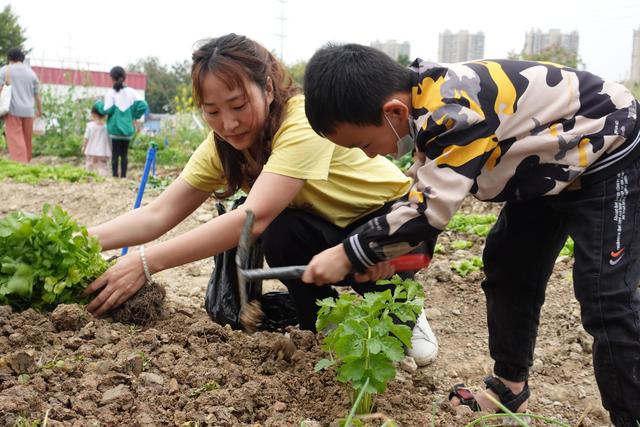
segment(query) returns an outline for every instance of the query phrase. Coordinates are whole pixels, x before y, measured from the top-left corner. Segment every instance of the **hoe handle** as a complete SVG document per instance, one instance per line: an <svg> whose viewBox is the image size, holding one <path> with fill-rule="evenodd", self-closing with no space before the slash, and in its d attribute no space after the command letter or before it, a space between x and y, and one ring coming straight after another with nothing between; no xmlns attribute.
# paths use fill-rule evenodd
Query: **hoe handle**
<svg viewBox="0 0 640 427"><path fill-rule="evenodd" d="M293 279L300 278L306 269L308 265L299 265L297 266L278 267L263 269L252 269L240 270L240 274L247 280L251 281L273 279ZM429 265L430 257L424 254L408 254L390 260L390 264L394 266L396 272L401 271L406 271L419 270Z"/></svg>

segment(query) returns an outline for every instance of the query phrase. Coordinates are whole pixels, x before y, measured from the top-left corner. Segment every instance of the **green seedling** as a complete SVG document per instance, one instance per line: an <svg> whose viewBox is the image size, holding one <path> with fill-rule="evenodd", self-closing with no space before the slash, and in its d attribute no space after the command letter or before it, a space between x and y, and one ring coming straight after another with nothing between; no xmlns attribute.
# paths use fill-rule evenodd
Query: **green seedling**
<svg viewBox="0 0 640 427"><path fill-rule="evenodd" d="M570 425L554 419L530 413L515 413L511 411L495 398L490 395L486 396L503 412L481 416L475 419L471 422L465 425L465 427L472 427L476 425L486 426L486 421L493 421L508 418L514 423L521 427L531 427L528 421L531 419L541 420L545 425L555 425L563 427L571 427Z"/></svg>
<svg viewBox="0 0 640 427"><path fill-rule="evenodd" d="M189 397L193 398L198 396L204 392L209 391L216 390L220 388L220 386L217 382L213 381L211 381L199 387L194 389L189 393Z"/></svg>
<svg viewBox="0 0 640 427"><path fill-rule="evenodd" d="M28 418L21 416L19 416L16 420L14 424L14 427L38 427L42 426L42 422L40 419L30 420Z"/></svg>
<svg viewBox="0 0 640 427"><path fill-rule="evenodd" d="M472 272L477 271L483 268L483 262L481 258L476 256L474 256L469 259L461 260L463 261L452 262L451 265L452 270L462 277L465 277Z"/></svg>
<svg viewBox="0 0 640 427"><path fill-rule="evenodd" d="M560 255L563 256L573 257L574 255L574 242L572 238L568 237L561 251L560 250Z"/></svg>
<svg viewBox="0 0 640 427"><path fill-rule="evenodd" d="M103 179L95 174L82 169L66 165L60 166L53 166L29 164L27 165L0 158L0 179L9 178L16 182L25 183L34 185L44 181L80 182L95 181L102 181Z"/></svg>
<svg viewBox="0 0 640 427"><path fill-rule="evenodd" d="M395 284L395 290L367 293L361 298L352 294L342 294L338 299L326 298L317 303L320 307L316 326L319 331L330 330L324 338L323 349L329 352L330 358L318 361L315 367L316 372L335 366L338 381L345 383L350 381L353 387L352 402L356 403L358 394L363 393L354 413L361 414L370 413L373 408L375 394L384 392L389 380L393 379L396 373L393 362L401 360L404 356L403 346L410 347L412 331L407 325L394 323L394 317L404 323L415 321L423 307L424 293L421 284L412 280L404 280L396 275L390 280L378 281L379 285Z"/></svg>
<svg viewBox="0 0 640 427"><path fill-rule="evenodd" d="M446 251L441 243L436 243L434 249L434 254L442 254L446 253Z"/></svg>
<svg viewBox="0 0 640 427"><path fill-rule="evenodd" d="M473 242L465 240L456 240L451 243L451 247L455 250L463 250L471 248L473 246Z"/></svg>
<svg viewBox="0 0 640 427"><path fill-rule="evenodd" d="M58 368L63 368L70 362L79 362L84 360L84 354L77 354L70 357L65 357L67 358L61 357L62 358L55 357L51 360L43 364L38 368L41 370L51 369Z"/></svg>
<svg viewBox="0 0 640 427"><path fill-rule="evenodd" d="M139 351L139 356L141 357L142 361L142 370L145 371L146 371L148 367L151 362L151 358L147 357L145 353L143 351Z"/></svg>
<svg viewBox="0 0 640 427"><path fill-rule="evenodd" d="M0 305L7 304L19 310L31 307L37 310L49 310L62 303L76 303L87 301L80 295L89 283L107 269L108 264L100 254L101 249L97 239L88 235L86 228L79 225L59 206L51 207L45 204L40 215L16 212L0 219Z"/></svg>
<svg viewBox="0 0 640 427"><path fill-rule="evenodd" d="M149 176L147 184L150 188L155 189L160 191L164 191L175 179L175 177L165 176L167 177L161 177Z"/></svg>
<svg viewBox="0 0 640 427"><path fill-rule="evenodd" d="M461 232L475 234L482 237L486 237L491 227L497 219L495 215L491 214L455 214L447 225L446 229L450 231Z"/></svg>
<svg viewBox="0 0 640 427"><path fill-rule="evenodd" d="M65 366L65 359L63 358L54 358L40 367L41 370L44 370L56 368L61 368Z"/></svg>

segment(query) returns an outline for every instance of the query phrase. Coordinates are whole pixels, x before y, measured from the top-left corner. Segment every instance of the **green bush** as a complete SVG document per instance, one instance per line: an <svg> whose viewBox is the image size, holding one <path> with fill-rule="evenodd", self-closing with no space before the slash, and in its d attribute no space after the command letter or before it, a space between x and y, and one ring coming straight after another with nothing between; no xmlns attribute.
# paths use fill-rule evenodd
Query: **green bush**
<svg viewBox="0 0 640 427"><path fill-rule="evenodd" d="M135 163L144 163L146 159L147 151L151 143L155 143L157 147L156 162L159 165L183 167L186 164L191 155L202 142L206 138L208 130L193 129L185 126L179 126L174 129L165 129L158 135L153 136L140 133L135 136L130 145L129 157Z"/></svg>
<svg viewBox="0 0 640 427"><path fill-rule="evenodd" d="M42 93L43 111L43 117L47 123L45 135L34 136L33 151L33 156L48 155L53 155L61 157L80 156L84 132L87 123L90 117L90 111L95 99L88 98L80 99L73 96L74 88L70 87L64 95L58 96L49 90Z"/></svg>

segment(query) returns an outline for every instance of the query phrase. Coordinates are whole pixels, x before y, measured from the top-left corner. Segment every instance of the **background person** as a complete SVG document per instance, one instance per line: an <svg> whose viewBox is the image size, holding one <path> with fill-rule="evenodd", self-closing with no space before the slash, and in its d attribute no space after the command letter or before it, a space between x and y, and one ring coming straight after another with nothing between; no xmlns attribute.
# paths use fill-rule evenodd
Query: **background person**
<svg viewBox="0 0 640 427"><path fill-rule="evenodd" d="M30 67L24 64L25 56L24 52L18 48L11 48L8 53L8 64L0 69L0 80L2 84L9 83L12 88L12 93L9 113L2 118L5 124L5 132L10 159L22 163L30 163L32 156L32 140L34 116L39 118L42 114L42 102L39 93L39 82L37 76Z"/></svg>
<svg viewBox="0 0 640 427"><path fill-rule="evenodd" d="M101 176L108 176L108 162L111 155L111 144L105 124L105 115L101 114L97 107L93 106L91 114L92 121L88 122L85 131L82 152L85 156L85 166L88 171L94 172Z"/></svg>
<svg viewBox="0 0 640 427"><path fill-rule="evenodd" d="M136 130L134 121L142 117L148 106L137 91L125 86L126 74L124 68L116 66L109 71L114 85L105 96L103 102L99 101L95 104L99 112L107 116L107 129L112 142L112 176L125 178L127 173L129 144ZM118 164L120 164L120 172L118 175Z"/></svg>

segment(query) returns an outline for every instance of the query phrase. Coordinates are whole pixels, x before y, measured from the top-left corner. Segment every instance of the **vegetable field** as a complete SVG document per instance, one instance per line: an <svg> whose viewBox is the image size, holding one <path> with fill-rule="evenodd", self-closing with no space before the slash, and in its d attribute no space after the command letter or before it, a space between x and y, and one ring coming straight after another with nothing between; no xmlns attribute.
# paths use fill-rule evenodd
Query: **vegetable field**
<svg viewBox="0 0 640 427"><path fill-rule="evenodd" d="M0 306L0 426L97 426L101 425L154 426L338 426L352 408L353 387L337 380L330 354L323 349L321 336L291 328L288 339L279 334L259 332L250 336L212 323L203 309L204 291L211 272L211 260L205 260L156 275L167 291L166 317L145 328L92 317L75 304L59 306L54 312L42 314L32 309L19 312L6 305ZM395 377L375 395L373 414L357 420L355 425L446 426L466 426L479 416L475 414L456 416L444 403L451 385L464 382L476 389L493 366L488 355L484 296L479 285L483 277L481 254L487 227L500 209L468 199L454 228L442 234L432 265L416 277L424 290L424 302L430 322L439 340L440 354L432 365L418 369L405 361L395 362ZM529 408L534 414L572 426L608 426L610 421L602 407L593 375L590 339L580 326L578 306L571 287L571 254L569 248L558 261L547 291L530 385L532 392ZM137 170L133 170L129 180L100 180L17 182L7 177L0 183L0 219L18 211L40 214L44 204L59 205L82 225L99 223L131 208L135 199ZM210 200L168 236L178 234L212 218L216 210ZM290 352L277 351L283 339L296 347ZM393 359L400 344L384 340ZM530 425L553 425L547 420L530 420ZM322 358L324 370L313 370ZM398 331L399 340L407 339L404 331ZM145 202L155 194L153 188L145 197ZM352 374L342 371L343 379ZM496 425L494 419L484 425Z"/></svg>

